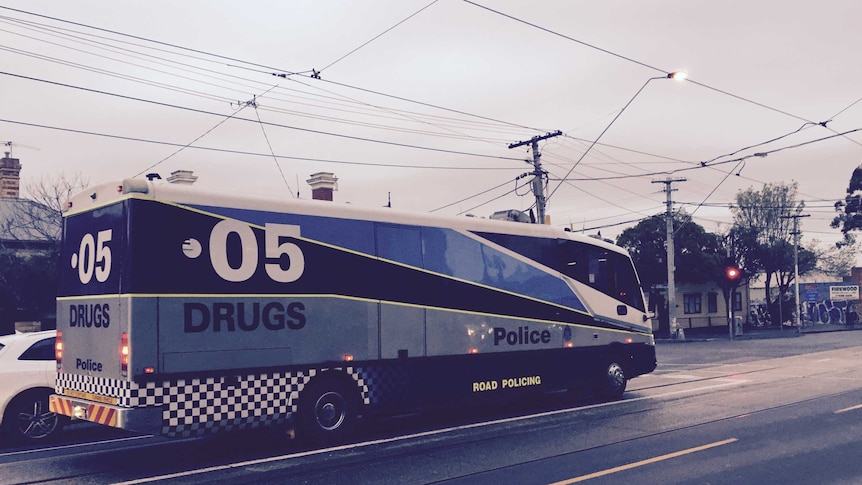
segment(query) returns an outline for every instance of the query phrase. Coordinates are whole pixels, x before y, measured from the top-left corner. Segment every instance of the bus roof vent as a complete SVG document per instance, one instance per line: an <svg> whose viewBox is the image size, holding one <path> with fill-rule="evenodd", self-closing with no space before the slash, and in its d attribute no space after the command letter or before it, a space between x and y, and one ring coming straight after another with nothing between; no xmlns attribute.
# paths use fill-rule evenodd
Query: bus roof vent
<svg viewBox="0 0 862 485"><path fill-rule="evenodd" d="M490 219L501 220L525 223L532 223L530 216L526 213L518 210L511 209L509 210L497 211L490 216Z"/></svg>

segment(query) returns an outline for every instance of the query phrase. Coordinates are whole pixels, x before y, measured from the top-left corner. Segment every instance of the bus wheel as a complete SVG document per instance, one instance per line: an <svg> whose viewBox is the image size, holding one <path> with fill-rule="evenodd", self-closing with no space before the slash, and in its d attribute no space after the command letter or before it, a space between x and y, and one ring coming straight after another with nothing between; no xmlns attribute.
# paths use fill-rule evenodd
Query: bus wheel
<svg viewBox="0 0 862 485"><path fill-rule="evenodd" d="M603 399L615 400L621 398L626 388L627 382L627 377L624 368L621 363L621 359L614 357L607 361L596 387L596 394Z"/></svg>
<svg viewBox="0 0 862 485"><path fill-rule="evenodd" d="M299 437L318 445L330 445L343 442L350 438L355 430L359 403L356 389L336 379L325 379L310 384L304 391L299 404L297 423Z"/></svg>

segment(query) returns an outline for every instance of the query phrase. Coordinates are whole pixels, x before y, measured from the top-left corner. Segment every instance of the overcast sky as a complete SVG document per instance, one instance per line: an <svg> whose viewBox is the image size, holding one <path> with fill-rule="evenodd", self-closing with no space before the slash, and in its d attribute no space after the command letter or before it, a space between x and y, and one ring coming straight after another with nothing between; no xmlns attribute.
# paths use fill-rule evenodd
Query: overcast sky
<svg viewBox="0 0 862 485"><path fill-rule="evenodd" d="M367 206L387 205L414 211L485 216L502 209L528 210L535 201L528 185L527 146L509 149L510 144L558 130L564 134L540 143L543 166L549 172L548 211L553 223L613 238L640 219L664 211L663 178L687 178L673 187L674 208L688 211L709 231L725 229L732 220L728 208L738 190L770 183L797 183L809 217L801 221L804 239L835 243L841 234L829 227L835 200L843 199L852 170L862 162L862 131L837 135L862 128L862 73L858 50L862 43L862 3L857 0L595 1L406 0L354 1L162 1L0 0L0 138L22 162L22 185L61 173L97 183L158 171L164 178L177 169L193 170L201 187L311 198L306 180L313 172L332 171L340 179L335 201ZM687 71L688 81L679 82L663 78L677 69Z"/></svg>

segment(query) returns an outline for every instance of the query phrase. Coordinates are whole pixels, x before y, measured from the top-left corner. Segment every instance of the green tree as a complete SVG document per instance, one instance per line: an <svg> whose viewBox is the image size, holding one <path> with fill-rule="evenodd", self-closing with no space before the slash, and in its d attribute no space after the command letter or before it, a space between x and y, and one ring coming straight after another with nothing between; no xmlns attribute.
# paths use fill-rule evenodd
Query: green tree
<svg viewBox="0 0 862 485"><path fill-rule="evenodd" d="M750 266L763 272L767 304L777 324L791 315L782 311L789 289L795 278L794 271L794 216L798 216L804 207L804 203L796 201L797 183L790 183L765 184L759 191L751 188L739 192L736 197L736 203L731 209L734 219L733 231L744 237ZM798 248L800 275L810 271L816 266L816 255L804 248ZM772 287L777 287L779 295L775 300L772 295Z"/></svg>
<svg viewBox="0 0 862 485"><path fill-rule="evenodd" d="M859 243L843 244L835 246L830 245L824 250L821 241L813 239L805 249L810 251L816 255L817 261L817 269L827 275L836 278L840 278L851 274L852 269L855 265L856 256L860 250Z"/></svg>
<svg viewBox="0 0 862 485"><path fill-rule="evenodd" d="M721 251L721 238L714 234L706 232L703 227L694 222L690 215L682 212L674 215L673 221L674 237L675 281L682 283L703 283L716 281L723 273L721 269L724 260ZM649 293L651 305L658 301L663 309L664 299L658 286L666 286L668 281L666 239L666 215L658 214L642 220L635 226L624 230L617 239L616 243L630 252L645 291ZM659 332L668 333L670 329L666 314L661 311Z"/></svg>
<svg viewBox="0 0 862 485"><path fill-rule="evenodd" d="M839 201L835 203L835 210L840 214L835 217L831 223L831 227L836 228L840 228L844 236L844 240L836 244L839 246L852 245L855 240L852 233L856 231L862 230L862 164L852 172L848 187L846 191L847 195L843 201Z"/></svg>

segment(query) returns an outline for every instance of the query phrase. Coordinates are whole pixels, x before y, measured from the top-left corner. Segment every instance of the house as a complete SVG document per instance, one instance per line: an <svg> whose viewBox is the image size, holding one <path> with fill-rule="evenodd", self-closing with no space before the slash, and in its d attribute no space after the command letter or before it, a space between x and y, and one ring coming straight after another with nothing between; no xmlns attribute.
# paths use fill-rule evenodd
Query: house
<svg viewBox="0 0 862 485"><path fill-rule="evenodd" d="M678 328L690 333L707 332L719 333L727 330L730 313L724 297L723 289L714 283L693 284L675 283L675 315ZM749 289L746 284L736 288L731 302L733 319L737 325L749 325L749 308L750 300ZM653 319L653 333L660 333L659 320L663 318L666 323L666 287L659 296L660 301L649 302L649 308L657 314Z"/></svg>
<svg viewBox="0 0 862 485"><path fill-rule="evenodd" d="M687 331L696 329L704 331L726 329L731 314L737 324L748 324L748 314L750 295L748 284L736 288L731 299L731 309L725 301L723 290L712 282L703 284L676 284L676 317L678 327Z"/></svg>
<svg viewBox="0 0 862 485"><path fill-rule="evenodd" d="M55 292L53 285L47 283L53 280L51 271L56 265L56 252L61 230L58 212L31 200L20 198L19 191L21 163L7 152L5 157L0 160L0 335L13 332L17 322L38 320L43 322L45 328L51 328L55 319L55 307L53 303Z"/></svg>

